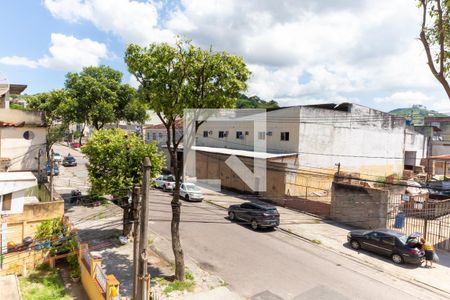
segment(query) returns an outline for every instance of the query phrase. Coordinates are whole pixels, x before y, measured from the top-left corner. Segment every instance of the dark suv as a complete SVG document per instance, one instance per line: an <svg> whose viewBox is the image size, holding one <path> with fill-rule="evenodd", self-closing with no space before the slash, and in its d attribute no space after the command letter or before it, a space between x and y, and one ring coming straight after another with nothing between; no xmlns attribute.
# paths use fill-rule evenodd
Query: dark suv
<svg viewBox="0 0 450 300"><path fill-rule="evenodd" d="M70 155L66 156L63 160L62 164L66 167L71 166L77 166L77 162L75 158L76 157L74 157Z"/></svg>
<svg viewBox="0 0 450 300"><path fill-rule="evenodd" d="M361 248L366 250L390 257L394 263L399 264L404 262L408 263L419 264L423 261L424 253L418 246L417 242L418 236L414 234L408 237L406 235L390 229L377 229L375 230L355 230L348 232L347 239L353 249L357 250Z"/></svg>
<svg viewBox="0 0 450 300"><path fill-rule="evenodd" d="M246 202L239 205L231 205L228 209L229 220L241 220L249 223L254 231L261 227L277 227L279 224L279 214L277 210L274 206L267 204L259 204L250 202Z"/></svg>

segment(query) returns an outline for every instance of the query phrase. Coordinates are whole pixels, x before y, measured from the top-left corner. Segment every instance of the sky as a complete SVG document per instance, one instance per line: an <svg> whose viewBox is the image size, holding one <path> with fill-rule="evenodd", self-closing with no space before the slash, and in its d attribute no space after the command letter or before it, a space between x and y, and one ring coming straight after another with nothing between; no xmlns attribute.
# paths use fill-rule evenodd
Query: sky
<svg viewBox="0 0 450 300"><path fill-rule="evenodd" d="M282 105L353 102L385 111L418 104L444 112L450 112L450 101L428 68L424 51L418 37L420 26L421 11L413 0L192 0L156 0L148 1L114 0L0 0L0 7L3 12L0 46L0 71L13 83L28 84L26 93L31 94L64 87L65 73L78 72L86 65L108 65L125 73L123 81L136 86L136 82L130 75L123 60L124 50L129 43L136 43L142 46L161 42L174 43L177 35L193 40L196 45L218 51L226 51L243 57L252 73L246 94L268 100L274 99Z"/></svg>

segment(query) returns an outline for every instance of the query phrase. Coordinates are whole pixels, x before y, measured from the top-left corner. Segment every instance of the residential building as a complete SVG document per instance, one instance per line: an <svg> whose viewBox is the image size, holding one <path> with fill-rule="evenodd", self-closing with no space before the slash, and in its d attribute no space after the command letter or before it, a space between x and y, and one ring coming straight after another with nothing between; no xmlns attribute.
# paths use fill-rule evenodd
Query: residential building
<svg viewBox="0 0 450 300"><path fill-rule="evenodd" d="M237 174L232 175L225 162L232 153L252 169L252 160L268 159L266 190L262 195L293 207L303 209L295 198L319 200L329 204L332 179L337 170L350 173L375 181L378 177L396 174L401 176L405 168L412 168L420 164L421 159L427 157L427 137L407 127L404 118L391 115L374 109L351 103L296 106L271 110L266 112L266 131L254 132L253 121L207 121L200 126L196 138L196 175L198 179L220 179L224 187L251 192ZM254 145L257 140L266 141L266 151L255 151ZM241 154L232 150L241 150Z"/></svg>
<svg viewBox="0 0 450 300"><path fill-rule="evenodd" d="M9 108L9 99L8 95L2 97L0 107L0 171L31 171L36 172L43 169L46 162L45 155L47 131L44 126L41 113L12 109ZM11 92L17 94L23 91L27 87L23 85L11 85Z"/></svg>

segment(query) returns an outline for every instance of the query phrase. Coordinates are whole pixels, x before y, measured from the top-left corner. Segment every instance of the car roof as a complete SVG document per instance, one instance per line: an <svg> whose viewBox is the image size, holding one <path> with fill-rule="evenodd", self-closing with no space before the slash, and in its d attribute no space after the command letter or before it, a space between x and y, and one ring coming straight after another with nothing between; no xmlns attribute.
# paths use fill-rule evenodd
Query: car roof
<svg viewBox="0 0 450 300"><path fill-rule="evenodd" d="M276 207L270 204L264 203L247 202L241 204L251 204L260 208L265 209L276 209Z"/></svg>
<svg viewBox="0 0 450 300"><path fill-rule="evenodd" d="M389 235L399 237L406 235L402 233L397 231L385 228L382 228L373 230L374 231L383 233Z"/></svg>

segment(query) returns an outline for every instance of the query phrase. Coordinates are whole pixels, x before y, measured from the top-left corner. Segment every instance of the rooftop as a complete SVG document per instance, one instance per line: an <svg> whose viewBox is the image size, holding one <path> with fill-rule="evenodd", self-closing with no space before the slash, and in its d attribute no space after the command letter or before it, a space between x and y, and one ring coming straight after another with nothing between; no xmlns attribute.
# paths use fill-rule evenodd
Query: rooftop
<svg viewBox="0 0 450 300"><path fill-rule="evenodd" d="M29 172L0 172L0 195L6 194L26 189L30 188L37 185L37 180L33 173Z"/></svg>
<svg viewBox="0 0 450 300"><path fill-rule="evenodd" d="M289 157L297 156L297 153L276 153L260 152L244 150L241 150L226 148L206 147L204 146L193 146L192 149L193 150L219 154L234 155L243 157L247 157L263 159L271 159Z"/></svg>

